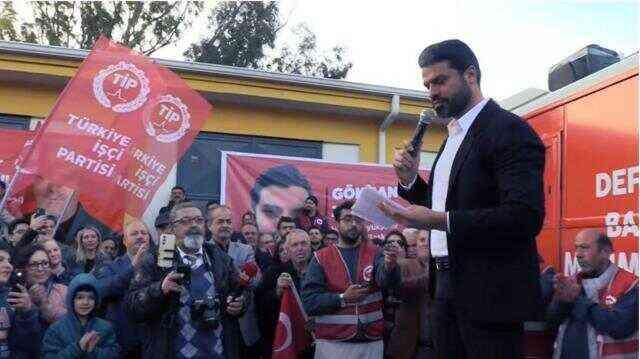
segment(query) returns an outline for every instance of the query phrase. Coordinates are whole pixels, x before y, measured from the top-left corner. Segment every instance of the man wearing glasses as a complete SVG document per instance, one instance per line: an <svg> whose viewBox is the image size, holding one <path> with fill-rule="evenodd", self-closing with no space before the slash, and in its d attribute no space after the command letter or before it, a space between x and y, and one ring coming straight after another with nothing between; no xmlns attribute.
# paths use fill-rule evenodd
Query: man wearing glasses
<svg viewBox="0 0 640 359"><path fill-rule="evenodd" d="M244 293L238 290L238 273L233 264L232 259L213 243L204 241L205 227L205 219L200 209L191 202L183 202L176 205L171 209L170 216L177 246L176 260L180 265L180 274L174 269L164 269L157 266L157 253L149 251L141 264L136 270L126 301L126 311L138 321L147 324L149 331L146 337L147 342L142 358L240 358L241 335L237 318L244 312Z"/></svg>
<svg viewBox="0 0 640 359"><path fill-rule="evenodd" d="M400 282L400 275L396 265L397 253L386 253L383 258L378 248L370 243L365 237L364 221L351 213L353 201L346 201L334 209L334 217L337 222L340 236L336 245L331 245L314 253L302 285L302 299L305 309L310 316L315 316L316 358L381 358L383 354L382 336L384 328L382 308L383 298L380 288L389 288Z"/></svg>

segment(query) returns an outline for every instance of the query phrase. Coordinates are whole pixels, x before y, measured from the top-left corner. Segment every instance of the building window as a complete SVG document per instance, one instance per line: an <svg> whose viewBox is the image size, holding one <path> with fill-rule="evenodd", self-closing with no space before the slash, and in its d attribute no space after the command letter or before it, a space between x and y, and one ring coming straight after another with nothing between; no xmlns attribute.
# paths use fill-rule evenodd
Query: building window
<svg viewBox="0 0 640 359"><path fill-rule="evenodd" d="M18 130L29 130L30 117L15 115L4 114L0 114L0 128Z"/></svg>
<svg viewBox="0 0 640 359"><path fill-rule="evenodd" d="M420 169L427 170L431 170L436 157L437 153L433 152L421 151L420 156Z"/></svg>
<svg viewBox="0 0 640 359"><path fill-rule="evenodd" d="M359 145L348 144L322 143L322 151L323 153L322 158L329 161L351 163L356 163L360 162L359 157Z"/></svg>

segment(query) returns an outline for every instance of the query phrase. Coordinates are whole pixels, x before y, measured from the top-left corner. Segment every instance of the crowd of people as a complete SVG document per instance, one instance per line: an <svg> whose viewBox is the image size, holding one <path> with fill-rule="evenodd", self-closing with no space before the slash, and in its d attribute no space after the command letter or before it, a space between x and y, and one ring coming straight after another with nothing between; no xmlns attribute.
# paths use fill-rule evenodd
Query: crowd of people
<svg viewBox="0 0 640 359"><path fill-rule="evenodd" d="M66 232L56 236L56 216L38 213L9 222L0 245L0 358L271 358L283 291L295 288L310 319L304 326L314 341L298 354L300 358L435 358L429 324L429 231L412 228L390 230L382 240L367 237L366 222L351 213L352 202L343 202L332 211L337 228L331 230L328 220L317 212L318 199L309 195L299 218L279 217L275 233L259 232L253 212L246 212L236 224L230 207L211 202L203 208L187 200L184 189L175 186L169 204L161 210L154 224L157 235L174 234L177 245L175 265L165 268L158 266L158 244L143 221L133 220L125 225L122 234L104 233L93 225L81 226L70 243L55 238L68 238ZM610 263L611 242L600 230L582 231L575 240L578 259L583 270L579 279L558 275L540 259L543 300L540 320L549 323L547 355L551 356L554 337L562 353L579 353L558 358L585 358L600 345L589 327L608 335L604 340L612 352L637 342L638 290L636 277ZM596 290L606 285L612 286L606 295Z"/></svg>

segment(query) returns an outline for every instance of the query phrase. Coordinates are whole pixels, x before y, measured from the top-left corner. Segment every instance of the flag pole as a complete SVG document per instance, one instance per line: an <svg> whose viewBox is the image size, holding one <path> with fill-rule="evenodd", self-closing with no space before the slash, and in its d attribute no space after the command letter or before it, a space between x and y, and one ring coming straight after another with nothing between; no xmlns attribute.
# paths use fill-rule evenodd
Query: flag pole
<svg viewBox="0 0 640 359"><path fill-rule="evenodd" d="M42 125L37 127L35 136L32 141L30 150L21 160L16 166L16 171L0 203L0 212L4 209L8 195L14 184L17 177L21 172L24 163L27 163L34 151L36 145L44 133L50 122L48 121L49 115L43 121ZM49 114L55 113L60 105L62 99L74 82L77 81L75 73L67 83L54 104ZM92 54L96 48L96 43L101 39L97 39L90 53L85 58L78 68L76 74L82 71Z"/></svg>
<svg viewBox="0 0 640 359"><path fill-rule="evenodd" d="M309 319L309 318L303 306L296 287L294 282L293 284L292 289L293 294L298 304L301 309L305 322L305 326ZM311 331L310 333L314 343L316 339L314 331Z"/></svg>
<svg viewBox="0 0 640 359"><path fill-rule="evenodd" d="M19 166L17 166L17 169L8 185L2 198L0 201L0 211L4 210L4 207L11 191L21 170Z"/></svg>

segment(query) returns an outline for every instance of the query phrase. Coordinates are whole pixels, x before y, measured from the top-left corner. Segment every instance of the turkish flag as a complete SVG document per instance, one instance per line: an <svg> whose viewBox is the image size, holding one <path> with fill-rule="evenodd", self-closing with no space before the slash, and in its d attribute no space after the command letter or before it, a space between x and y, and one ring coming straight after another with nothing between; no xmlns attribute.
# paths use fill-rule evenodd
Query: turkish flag
<svg viewBox="0 0 640 359"><path fill-rule="evenodd" d="M172 168L191 144L211 110L211 105L174 73L156 64L141 54L101 37L58 99L42 128L35 137L30 151L20 163L18 177L11 192L25 191L25 198L31 196L36 206L54 214L82 208L91 216L115 230L120 230L126 214L140 219L159 188L165 181Z"/></svg>
<svg viewBox="0 0 640 359"><path fill-rule="evenodd" d="M305 324L307 320L307 316L302 306L297 290L294 287L285 289L282 295L279 318L274 339L272 359L296 359L298 354L311 344L311 339L305 328Z"/></svg>

